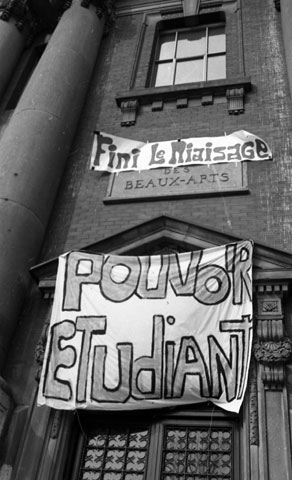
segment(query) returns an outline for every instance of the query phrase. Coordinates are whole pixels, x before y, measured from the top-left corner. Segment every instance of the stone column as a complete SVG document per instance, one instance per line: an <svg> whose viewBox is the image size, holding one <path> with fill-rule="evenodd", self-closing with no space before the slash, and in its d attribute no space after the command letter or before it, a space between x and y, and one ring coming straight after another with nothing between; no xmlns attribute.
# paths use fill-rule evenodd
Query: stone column
<svg viewBox="0 0 292 480"><path fill-rule="evenodd" d="M36 19L34 18L26 4L26 0L0 0L0 76L0 99L4 92L10 78L15 68L28 39L35 30L37 26Z"/></svg>
<svg viewBox="0 0 292 480"><path fill-rule="evenodd" d="M288 75L291 99L292 97L292 27L291 23L292 13L292 4L291 0L275 0L275 5L278 10L281 10L281 17L283 38L284 42L286 62Z"/></svg>
<svg viewBox="0 0 292 480"><path fill-rule="evenodd" d="M67 9L63 14L38 65L35 70L3 135L0 145L1 156L0 167L0 213L1 219L0 244L0 370L3 366L6 352L13 334L29 280L29 268L33 265L42 243L45 231L68 153L72 142L95 63L104 28L106 14L113 2L91 2L87 0L74 0L65 2Z"/></svg>
<svg viewBox="0 0 292 480"><path fill-rule="evenodd" d="M268 480L288 480L292 478L290 430L289 421L289 411L286 384L285 364L290 358L292 350L292 344L289 338L285 336L283 318L282 300L284 292L288 291L288 285L284 283L257 286L257 337L253 347L254 355L259 364L260 385L259 392L259 438L258 442L259 452L259 478L264 478Z"/></svg>

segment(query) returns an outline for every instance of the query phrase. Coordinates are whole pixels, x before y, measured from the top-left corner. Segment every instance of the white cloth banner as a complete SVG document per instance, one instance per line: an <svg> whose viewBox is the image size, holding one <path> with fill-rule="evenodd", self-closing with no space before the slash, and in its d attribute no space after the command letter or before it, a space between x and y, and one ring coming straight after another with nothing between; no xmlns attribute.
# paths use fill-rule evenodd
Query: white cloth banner
<svg viewBox="0 0 292 480"><path fill-rule="evenodd" d="M253 134L241 130L226 136L194 138L148 143L126 139L102 132L95 132L91 156L90 169L112 172L132 171L139 171L165 167L171 167L188 166L198 164L207 164L224 163L248 161L271 160L272 156L271 150L265 141Z"/></svg>
<svg viewBox="0 0 292 480"><path fill-rule="evenodd" d="M179 254L132 257L127 256L99 255L82 252L71 252L60 257L55 296L39 390L38 405L46 404L56 409L74 409L79 408L113 410L140 409L190 404L209 401L227 410L238 412L242 402L247 381L252 339L252 242L244 241L210 249Z"/></svg>

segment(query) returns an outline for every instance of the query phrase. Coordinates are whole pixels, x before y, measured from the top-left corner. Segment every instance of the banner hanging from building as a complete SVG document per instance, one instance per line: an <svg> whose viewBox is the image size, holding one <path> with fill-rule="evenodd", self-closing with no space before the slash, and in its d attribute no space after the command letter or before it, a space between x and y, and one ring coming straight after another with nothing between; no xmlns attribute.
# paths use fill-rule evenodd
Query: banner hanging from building
<svg viewBox="0 0 292 480"><path fill-rule="evenodd" d="M127 256L99 255L82 252L71 252L60 257L53 308L39 390L38 405L48 405L56 409L72 409L81 408L105 410L142 409L191 404L209 401L227 410L238 412L241 405L246 387L252 340L252 242L245 241L204 250L178 254L133 257Z"/></svg>
<svg viewBox="0 0 292 480"><path fill-rule="evenodd" d="M111 172L118 172L135 170L139 171L165 167L172 167L187 166L199 164L210 164L249 161L272 160L272 153L266 142L257 136L242 130L225 136L194 138L148 143L126 139L102 132L95 132L91 156L90 169Z"/></svg>

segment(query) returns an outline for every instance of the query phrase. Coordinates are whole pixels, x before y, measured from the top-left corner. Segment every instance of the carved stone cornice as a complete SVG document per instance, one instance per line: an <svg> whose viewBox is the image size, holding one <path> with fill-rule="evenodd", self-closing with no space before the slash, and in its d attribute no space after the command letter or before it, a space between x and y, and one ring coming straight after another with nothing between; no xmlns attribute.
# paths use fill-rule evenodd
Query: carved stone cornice
<svg viewBox="0 0 292 480"><path fill-rule="evenodd" d="M30 37L36 33L40 28L40 23L29 7L27 0L0 0L0 19L4 21L14 20L16 28L20 31L27 29Z"/></svg>

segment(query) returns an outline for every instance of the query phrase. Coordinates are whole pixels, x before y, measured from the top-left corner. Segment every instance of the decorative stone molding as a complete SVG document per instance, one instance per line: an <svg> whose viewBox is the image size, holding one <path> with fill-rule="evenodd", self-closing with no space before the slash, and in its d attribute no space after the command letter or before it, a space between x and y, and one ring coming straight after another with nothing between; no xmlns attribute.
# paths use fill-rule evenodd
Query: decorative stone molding
<svg viewBox="0 0 292 480"><path fill-rule="evenodd" d="M114 21L115 15L115 0L80 0L80 6L84 8L89 8L91 3L95 8L96 13L99 18L105 16L106 20L106 29L110 27ZM68 9L72 6L72 0L66 0L62 8L62 13Z"/></svg>
<svg viewBox="0 0 292 480"><path fill-rule="evenodd" d="M24 18L28 11L27 0L0 0L0 19L4 20L5 21L9 21L12 16L16 18L16 19L20 21Z"/></svg>
<svg viewBox="0 0 292 480"><path fill-rule="evenodd" d="M185 98L181 98L177 99L176 103L176 107L179 109L186 108L188 107L188 99L186 96Z"/></svg>
<svg viewBox="0 0 292 480"><path fill-rule="evenodd" d="M136 121L136 117L138 112L139 107L139 103L137 99L133 99L135 100L127 100L122 102L121 104L122 118L121 125L124 126L130 126L135 125Z"/></svg>
<svg viewBox="0 0 292 480"><path fill-rule="evenodd" d="M288 337L284 336L284 332L282 304L283 293L289 289L287 283L279 283L277 284L269 284L257 286L256 304L257 312L256 316L257 324L256 332L257 336L253 348L254 358L263 366L262 371L262 379L266 389L280 390L284 387L285 373L284 365L289 361L292 351L292 342Z"/></svg>
<svg viewBox="0 0 292 480"><path fill-rule="evenodd" d="M272 337L274 341L278 341L282 339L284 334L283 325L283 317L279 318L275 318L265 319L261 319L257 323L257 332L258 338L260 338L263 342L267 342L269 341Z"/></svg>
<svg viewBox="0 0 292 480"><path fill-rule="evenodd" d="M254 344L253 351L255 357L257 361L265 365L287 363L291 357L292 349L292 344L291 340L286 336L282 341L272 342L274 341L264 342L257 342Z"/></svg>
<svg viewBox="0 0 292 480"><path fill-rule="evenodd" d="M203 105L208 105L212 104L216 96L227 97L228 101L228 109L230 114L236 114L244 112L243 102L244 94L252 90L252 86L250 77L242 77L231 79L222 79L205 82L198 82L194 83L159 87L152 87L132 89L122 92L118 92L116 99L117 106L122 109L122 105L126 102L133 101L139 102L139 106L150 105L157 102L166 102L173 103L174 107L177 108L177 100L184 99L184 106L189 106L190 100L197 99L201 100ZM241 95L241 104L239 105L239 97ZM130 125L128 123L124 125Z"/></svg>
<svg viewBox="0 0 292 480"><path fill-rule="evenodd" d="M282 390L284 385L285 379L284 364L280 364L276 366L270 365L264 365L263 370L262 378L265 389L274 390Z"/></svg>
<svg viewBox="0 0 292 480"><path fill-rule="evenodd" d="M10 19L14 19L16 28L21 32L26 28L27 28L29 32L29 36L33 35L40 29L40 25L36 18L31 11L28 5L28 0L0 0L0 19L4 21L9 21Z"/></svg>
<svg viewBox="0 0 292 480"><path fill-rule="evenodd" d="M160 111L164 110L163 109L163 106L164 104L162 100L157 100L159 101L154 101L152 104L151 109L153 112Z"/></svg>
<svg viewBox="0 0 292 480"><path fill-rule="evenodd" d="M204 106L208 105L212 105L213 103L213 95L211 94L203 95L201 101L202 105Z"/></svg>
<svg viewBox="0 0 292 480"><path fill-rule="evenodd" d="M250 445L259 445L259 435L258 412L258 398L257 383L256 366L254 358L252 358L251 363L250 369L249 386L249 396L250 416L249 420L250 426Z"/></svg>
<svg viewBox="0 0 292 480"><path fill-rule="evenodd" d="M228 110L229 114L233 114L236 115L244 113L244 97L245 93L244 88L231 88L233 89L229 89L226 91L226 95L228 102Z"/></svg>
<svg viewBox="0 0 292 480"><path fill-rule="evenodd" d="M274 0L274 2L276 10L280 12L281 10L281 5L280 0Z"/></svg>
<svg viewBox="0 0 292 480"><path fill-rule="evenodd" d="M256 294L259 293L265 293L269 295L273 293L277 295L279 294L283 294L288 291L288 285L287 283L273 282L268 282L270 283L262 284L255 284L254 287L254 291Z"/></svg>
<svg viewBox="0 0 292 480"><path fill-rule="evenodd" d="M37 373L35 378L37 382L39 382L40 378L41 371L43 363L46 345L47 339L47 332L48 324L45 324L43 331L35 349L35 360L38 365Z"/></svg>
<svg viewBox="0 0 292 480"><path fill-rule="evenodd" d="M70 8L72 4L72 0L66 0L63 5L61 11L62 9L62 13L63 12Z"/></svg>
<svg viewBox="0 0 292 480"><path fill-rule="evenodd" d="M55 439L57 439L59 434L61 425L62 417L62 411L60 410L52 410L52 415L53 415L51 427L50 438Z"/></svg>

